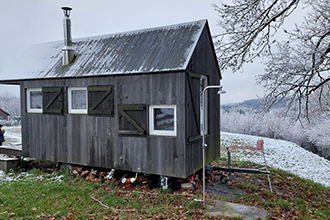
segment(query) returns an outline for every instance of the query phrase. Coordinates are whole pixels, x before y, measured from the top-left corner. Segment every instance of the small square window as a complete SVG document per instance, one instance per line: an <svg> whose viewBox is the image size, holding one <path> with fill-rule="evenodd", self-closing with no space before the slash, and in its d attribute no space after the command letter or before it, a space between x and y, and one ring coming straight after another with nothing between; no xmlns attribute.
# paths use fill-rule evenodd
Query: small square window
<svg viewBox="0 0 330 220"><path fill-rule="evenodd" d="M177 122L176 105L150 105L149 108L149 131L150 135L171 136L176 136L177 134Z"/></svg>
<svg viewBox="0 0 330 220"><path fill-rule="evenodd" d="M30 113L42 113L42 89L40 88L30 88L32 89L27 89L26 95L27 97L27 112Z"/></svg>
<svg viewBox="0 0 330 220"><path fill-rule="evenodd" d="M87 114L87 88L85 87L74 87L76 88L71 87L73 88L68 88L68 112L74 114Z"/></svg>

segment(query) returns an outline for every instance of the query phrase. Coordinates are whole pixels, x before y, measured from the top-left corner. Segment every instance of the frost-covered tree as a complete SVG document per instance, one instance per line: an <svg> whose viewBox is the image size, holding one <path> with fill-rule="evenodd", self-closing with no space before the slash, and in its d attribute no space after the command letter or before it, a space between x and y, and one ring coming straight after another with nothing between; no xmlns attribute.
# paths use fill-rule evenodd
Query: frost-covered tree
<svg viewBox="0 0 330 220"><path fill-rule="evenodd" d="M308 139L308 143L310 143L310 148L313 148L310 150L312 150L321 155L325 155L326 158L330 160L330 149L329 145L330 141L330 137L328 133L330 128L330 120L328 117L324 118L320 117L318 121L311 126L310 125L310 129L307 129L306 135Z"/></svg>
<svg viewBox="0 0 330 220"><path fill-rule="evenodd" d="M284 113L283 109L273 109L265 114L260 114L256 111L246 108L232 108L229 110L221 110L221 131L266 137L285 140L293 142L304 148L330 160L330 150L329 146L330 138L328 134L330 127L330 121L329 117L323 114L313 116L313 120L309 123L303 120L299 124L295 119L293 112L289 112L289 114Z"/></svg>
<svg viewBox="0 0 330 220"><path fill-rule="evenodd" d="M296 110L298 117L303 116L308 117L312 108L316 105L323 111L328 111L329 107L328 101L324 102L324 100L329 100L330 70L330 0L232 0L230 4L226 3L214 4L214 8L219 14L219 25L223 28L223 32L217 35L215 43L220 65L222 69L230 68L234 71L241 69L244 63L251 62L258 57L262 57L266 65L265 72L258 76L257 82L264 87L267 93L263 102L265 109L269 109L274 105L282 100L287 100L288 107ZM307 8L304 19L291 30L287 30L283 25L297 8ZM279 32L287 35L281 42L278 37ZM311 102L311 96L315 96L314 94L318 95Z"/></svg>

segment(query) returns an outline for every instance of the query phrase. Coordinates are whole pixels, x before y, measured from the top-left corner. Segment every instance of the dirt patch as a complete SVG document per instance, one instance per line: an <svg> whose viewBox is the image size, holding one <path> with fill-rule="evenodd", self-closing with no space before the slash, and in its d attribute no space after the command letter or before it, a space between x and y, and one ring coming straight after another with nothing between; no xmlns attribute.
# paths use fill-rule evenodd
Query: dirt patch
<svg viewBox="0 0 330 220"><path fill-rule="evenodd" d="M235 197L243 194L241 190L234 185L238 182L243 181L244 181L244 175L246 174L238 173L233 173L229 174L228 172L216 171L211 171L213 172L208 171L206 176L207 181L206 186L206 191L210 196L211 197L218 197L222 198L231 199Z"/></svg>
<svg viewBox="0 0 330 220"><path fill-rule="evenodd" d="M207 184L206 188L206 192L211 196L222 197L229 199L233 198L237 196L242 195L242 193L239 188L233 187L229 187L224 183L219 182L215 183L211 183Z"/></svg>

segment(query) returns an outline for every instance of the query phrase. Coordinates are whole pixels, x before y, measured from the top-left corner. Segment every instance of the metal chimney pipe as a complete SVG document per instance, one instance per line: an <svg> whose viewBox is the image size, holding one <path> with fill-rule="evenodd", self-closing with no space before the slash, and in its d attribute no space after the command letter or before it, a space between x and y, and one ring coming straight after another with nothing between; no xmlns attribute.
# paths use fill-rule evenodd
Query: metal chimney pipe
<svg viewBox="0 0 330 220"><path fill-rule="evenodd" d="M72 9L73 8L67 7L62 7L61 9L63 10L64 14L63 22L64 32L64 46L62 50L63 52L63 57L62 62L63 66L67 65L73 61L75 57L74 55L74 51L72 47L71 27L70 13Z"/></svg>

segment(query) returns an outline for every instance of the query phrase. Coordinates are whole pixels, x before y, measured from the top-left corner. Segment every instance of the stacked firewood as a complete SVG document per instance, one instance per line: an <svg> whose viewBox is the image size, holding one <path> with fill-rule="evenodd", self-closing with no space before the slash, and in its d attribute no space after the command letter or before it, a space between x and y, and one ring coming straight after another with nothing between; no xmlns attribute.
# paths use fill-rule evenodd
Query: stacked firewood
<svg viewBox="0 0 330 220"><path fill-rule="evenodd" d="M87 181L95 181L99 180L103 181L106 179L107 173L103 171L99 171L95 169L84 169L84 167L80 166L74 166L71 171L71 175L84 178Z"/></svg>
<svg viewBox="0 0 330 220"><path fill-rule="evenodd" d="M71 175L82 178L87 181L91 182L95 181L99 181L111 183L112 182L116 185L125 188L152 189L160 186L160 176L156 175L139 174L131 172L119 171L99 170L87 167L81 166L75 166L70 170ZM174 188L178 190L198 190L201 186L201 175L196 174L186 179L174 178L170 178L168 183L170 188Z"/></svg>

